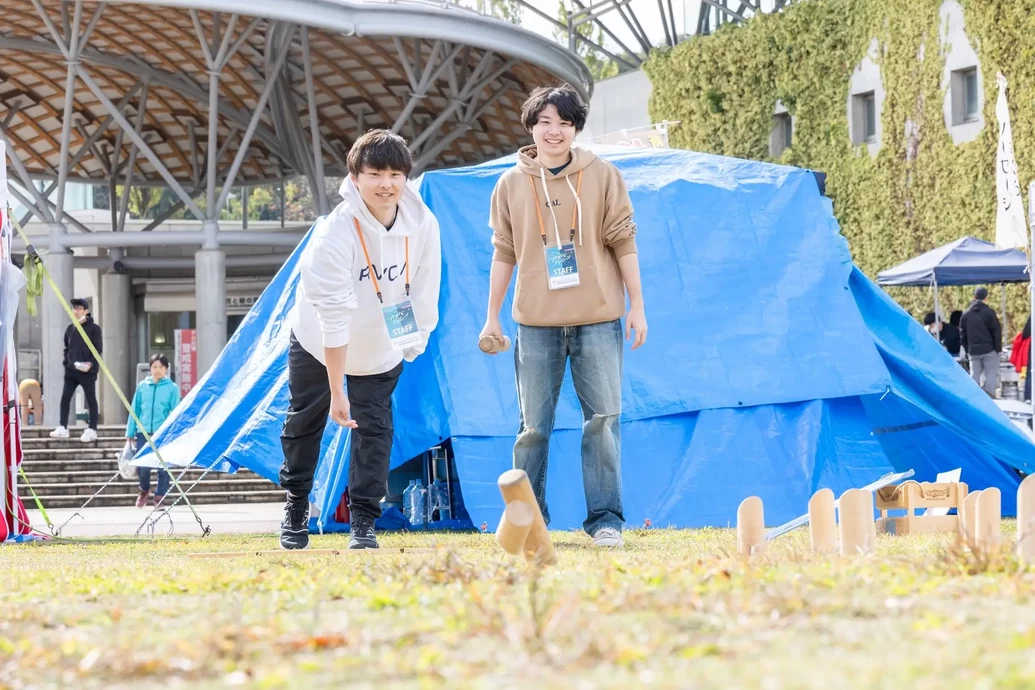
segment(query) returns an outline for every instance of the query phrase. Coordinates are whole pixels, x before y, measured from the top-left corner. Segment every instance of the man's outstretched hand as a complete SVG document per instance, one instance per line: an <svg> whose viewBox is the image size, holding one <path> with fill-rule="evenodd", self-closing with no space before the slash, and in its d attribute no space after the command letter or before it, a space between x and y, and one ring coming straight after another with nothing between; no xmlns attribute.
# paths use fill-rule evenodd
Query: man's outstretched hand
<svg viewBox="0 0 1035 690"><path fill-rule="evenodd" d="M646 343L648 329L643 304L631 306L627 316L625 334L626 340L630 340L632 333L635 332L635 338L632 345L632 350L635 350Z"/></svg>
<svg viewBox="0 0 1035 690"><path fill-rule="evenodd" d="M350 418L350 404L347 396L343 392L332 396L330 414L331 420L341 426L354 429L359 427L357 422Z"/></svg>

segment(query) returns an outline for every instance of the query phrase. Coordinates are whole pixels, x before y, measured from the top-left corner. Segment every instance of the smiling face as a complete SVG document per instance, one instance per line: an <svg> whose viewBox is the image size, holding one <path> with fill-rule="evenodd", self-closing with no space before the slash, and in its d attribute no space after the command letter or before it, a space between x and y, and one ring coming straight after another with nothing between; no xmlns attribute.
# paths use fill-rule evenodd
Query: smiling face
<svg viewBox="0 0 1035 690"><path fill-rule="evenodd" d="M362 198L373 215L379 217L393 211L402 198L407 180L406 173L396 170L376 170L368 166L363 166L358 174L352 178Z"/></svg>
<svg viewBox="0 0 1035 690"><path fill-rule="evenodd" d="M531 130L534 142L540 155L546 154L550 159L566 159L577 133L574 123L562 118L556 106L548 103L538 114L534 125Z"/></svg>

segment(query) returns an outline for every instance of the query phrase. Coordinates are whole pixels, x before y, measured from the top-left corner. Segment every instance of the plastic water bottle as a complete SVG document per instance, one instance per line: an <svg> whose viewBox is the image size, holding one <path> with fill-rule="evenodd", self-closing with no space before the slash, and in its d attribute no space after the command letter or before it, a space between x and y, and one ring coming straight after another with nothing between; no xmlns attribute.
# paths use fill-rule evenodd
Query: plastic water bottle
<svg viewBox="0 0 1035 690"><path fill-rule="evenodd" d="M405 517L413 527L423 526L426 521L426 506L427 492L418 480L411 480L409 486L403 491L404 513Z"/></svg>

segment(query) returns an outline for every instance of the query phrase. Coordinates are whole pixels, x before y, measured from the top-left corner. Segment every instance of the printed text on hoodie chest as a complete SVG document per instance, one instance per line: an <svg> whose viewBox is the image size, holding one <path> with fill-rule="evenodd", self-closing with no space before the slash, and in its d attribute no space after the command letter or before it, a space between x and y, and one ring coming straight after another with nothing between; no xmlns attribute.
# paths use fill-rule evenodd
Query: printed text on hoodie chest
<svg viewBox="0 0 1035 690"><path fill-rule="evenodd" d="M373 264L373 268L375 276L378 282L386 282L393 283L400 280L405 280L406 268L406 262L399 264L395 264L385 267L379 268L377 264ZM360 267L358 282L370 281L370 271L368 266L364 265Z"/></svg>

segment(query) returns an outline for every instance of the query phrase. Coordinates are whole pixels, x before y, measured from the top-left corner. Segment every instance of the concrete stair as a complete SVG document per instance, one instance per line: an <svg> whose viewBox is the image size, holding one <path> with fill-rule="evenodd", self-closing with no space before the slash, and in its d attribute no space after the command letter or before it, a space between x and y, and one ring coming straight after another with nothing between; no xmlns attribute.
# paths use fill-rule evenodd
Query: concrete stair
<svg viewBox="0 0 1035 690"><path fill-rule="evenodd" d="M52 439L48 436L54 427L31 426L22 428L23 467L29 482L45 508L77 508L102 487L101 493L90 503L90 507L133 506L138 494L137 482L118 477L118 455L125 443L125 426L101 426L98 430L98 441L86 443L79 440L84 427L72 428L68 439ZM235 474L208 473L188 495L193 504L259 503L283 501L284 493L277 485L250 471L241 470ZM179 480L185 490L202 475L203 469L190 469ZM36 507L31 494L23 480L19 479L19 493L28 509ZM151 475L152 492L156 486L157 473ZM171 486L169 496L178 495Z"/></svg>

